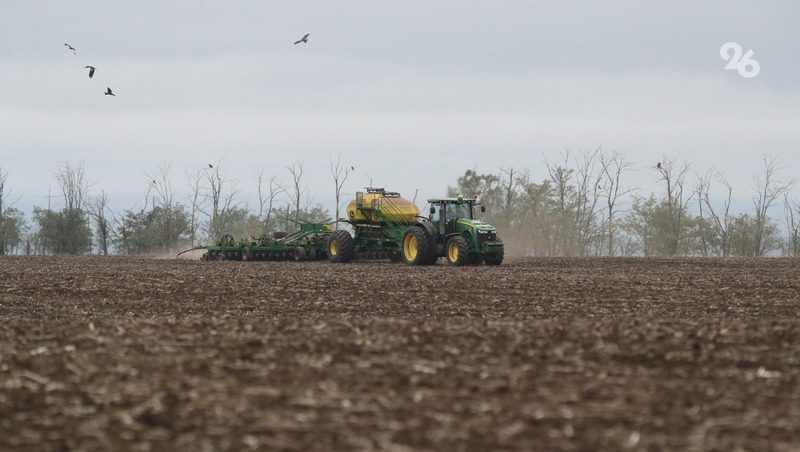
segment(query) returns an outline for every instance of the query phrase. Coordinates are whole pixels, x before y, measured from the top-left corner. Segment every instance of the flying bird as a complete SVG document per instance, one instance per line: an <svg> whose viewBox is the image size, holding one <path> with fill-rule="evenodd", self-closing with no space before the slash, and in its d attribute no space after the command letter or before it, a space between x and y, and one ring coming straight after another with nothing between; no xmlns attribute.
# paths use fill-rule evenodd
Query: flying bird
<svg viewBox="0 0 800 452"><path fill-rule="evenodd" d="M209 168L213 168L213 165L209 163L208 166Z"/></svg>
<svg viewBox="0 0 800 452"><path fill-rule="evenodd" d="M310 33L306 33L300 40L294 42L294 45L296 45L300 43L306 43L308 42L308 38L310 35Z"/></svg>
<svg viewBox="0 0 800 452"><path fill-rule="evenodd" d="M65 46L70 50L72 51L75 56L76 53L76 49L74 47L67 43L64 43L64 47Z"/></svg>
<svg viewBox="0 0 800 452"><path fill-rule="evenodd" d="M95 67L93 66L85 66L83 67L89 69L89 78L92 78L93 76L95 71Z"/></svg>
<svg viewBox="0 0 800 452"><path fill-rule="evenodd" d="M660 163L659 161L656 166L657 169L661 169L662 165L661 161Z"/></svg>
<svg viewBox="0 0 800 452"><path fill-rule="evenodd" d="M109 86L108 88L107 86L106 92L103 94L106 95L115 96L115 95Z"/></svg>

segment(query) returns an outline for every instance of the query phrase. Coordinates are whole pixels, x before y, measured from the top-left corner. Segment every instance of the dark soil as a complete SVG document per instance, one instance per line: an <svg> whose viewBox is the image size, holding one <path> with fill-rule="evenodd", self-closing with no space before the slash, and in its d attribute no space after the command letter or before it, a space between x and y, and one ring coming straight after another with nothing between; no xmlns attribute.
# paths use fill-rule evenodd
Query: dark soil
<svg viewBox="0 0 800 452"><path fill-rule="evenodd" d="M502 449L581 450L709 450L798 450L800 439L800 259L529 259L493 267L412 267L387 263L206 262L120 258L0 258L0 449L41 450L289 449L294 450L493 450Z"/></svg>

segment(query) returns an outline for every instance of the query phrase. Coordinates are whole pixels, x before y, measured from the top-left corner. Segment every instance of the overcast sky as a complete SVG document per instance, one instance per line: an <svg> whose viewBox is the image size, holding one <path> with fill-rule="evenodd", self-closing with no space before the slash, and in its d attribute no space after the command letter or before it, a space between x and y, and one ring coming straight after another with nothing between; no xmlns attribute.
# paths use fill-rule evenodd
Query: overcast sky
<svg viewBox="0 0 800 452"><path fill-rule="evenodd" d="M57 163L83 161L95 189L104 188L119 209L137 201L162 162L170 162L176 189L187 192L186 173L221 160L225 175L238 179L246 195L255 194L253 175L260 169L288 180L284 167L298 160L305 163L309 192L319 201L330 200L329 157L338 155L357 168L344 190L351 193L370 182L410 195L419 188L420 198L441 195L468 167L491 173L502 167L529 168L536 180L546 177L542 159L556 160L565 147L576 150L598 147L622 152L634 165L627 181L647 192L655 190L653 165L664 156L689 161L698 172L715 167L734 184L734 196L749 199L752 176L763 154L781 156L784 179L800 174L800 60L798 56L800 3L796 1L401 1L61 1L3 0L0 12L0 162L22 206L44 205ZM754 79L725 69L719 48L731 40L752 51L762 70ZM291 42L311 32L308 44L294 46ZM85 64L98 67L90 81ZM102 95L107 85L117 93L116 97ZM64 42L77 47L77 56L64 47Z"/></svg>

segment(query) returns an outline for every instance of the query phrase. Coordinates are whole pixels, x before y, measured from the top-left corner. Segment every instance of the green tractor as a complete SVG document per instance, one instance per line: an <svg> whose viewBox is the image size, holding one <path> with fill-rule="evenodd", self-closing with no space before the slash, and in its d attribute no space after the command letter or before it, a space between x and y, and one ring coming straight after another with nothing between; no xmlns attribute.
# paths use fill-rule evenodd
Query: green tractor
<svg viewBox="0 0 800 452"><path fill-rule="evenodd" d="M498 265L502 263L504 254L503 244L493 226L474 218L475 208L485 209L474 199L461 197L427 200L431 204L430 217L423 217L413 202L403 199L398 193L385 191L381 188L368 188L366 192L358 192L355 199L346 206L347 219L341 220L352 226L354 234L342 229L335 230L328 236L326 250L330 261L344 263L356 258L389 258L393 261L403 261L410 265L430 265L436 263L441 256L447 257L448 263L456 266L485 263L489 265Z"/></svg>
<svg viewBox="0 0 800 452"><path fill-rule="evenodd" d="M504 246L502 240L498 237L496 228L485 222L475 219L475 208L480 207L482 213L486 209L478 203L476 199L459 196L454 198L428 199L430 206L430 218L421 218L414 224L407 228L402 239L401 254L402 260L409 265L429 265L434 263L441 257L445 257L450 265L460 266L470 264L479 264L484 262L488 265L500 265L504 257Z"/></svg>

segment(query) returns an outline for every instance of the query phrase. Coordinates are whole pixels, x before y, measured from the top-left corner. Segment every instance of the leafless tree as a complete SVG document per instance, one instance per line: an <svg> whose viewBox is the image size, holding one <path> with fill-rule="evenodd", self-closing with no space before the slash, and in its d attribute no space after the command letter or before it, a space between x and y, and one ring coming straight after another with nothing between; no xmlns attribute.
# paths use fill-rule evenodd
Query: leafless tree
<svg viewBox="0 0 800 452"><path fill-rule="evenodd" d="M615 256L615 216L618 212L617 207L618 200L622 197L632 192L632 188L621 188L620 180L623 173L629 169L630 165L619 152L615 151L609 155L601 151L600 158L601 172L604 182L600 189L602 195L606 200L606 210L605 214L606 226L607 252L609 256Z"/></svg>
<svg viewBox="0 0 800 452"><path fill-rule="evenodd" d="M108 255L108 250L111 238L112 232L111 222L109 221L108 202L108 197L102 189L99 195L91 199L88 208L90 217L93 219L98 238L100 250L103 255Z"/></svg>
<svg viewBox="0 0 800 452"><path fill-rule="evenodd" d="M686 209L694 194L685 195L684 191L685 179L689 169L689 165L686 162L679 166L671 159L663 157L661 162L655 168L659 175L659 181L664 183L666 197L669 216L669 225L668 229L671 234L667 238L667 251L670 256L674 256L678 254L680 242L684 238L683 234L686 218Z"/></svg>
<svg viewBox="0 0 800 452"><path fill-rule="evenodd" d="M551 164L546 158L545 161L549 176L555 190L557 219L555 219L554 228L549 255L568 254L571 252L569 243L570 239L566 224L570 209L570 180L573 170L569 169L569 163L570 153L568 149L562 154L563 160L563 165Z"/></svg>
<svg viewBox="0 0 800 452"><path fill-rule="evenodd" d="M545 161L551 180L556 191L558 216L555 243L561 242L561 248L560 253L571 255L584 255L589 251L597 233L594 226L597 213L597 205L600 194L600 182L603 177L602 171L597 171L597 165L600 148L588 151L584 151L574 156L568 148L562 154L563 164L557 166ZM553 254L559 254L554 248Z"/></svg>
<svg viewBox="0 0 800 452"><path fill-rule="evenodd" d="M501 167L501 178L503 189L503 198L504 204L503 208L509 211L512 207L516 193L515 190L516 181L515 176L516 172L514 166L507 169Z"/></svg>
<svg viewBox="0 0 800 452"><path fill-rule="evenodd" d="M204 174L200 169L194 172L187 173L187 178L189 183L190 191L189 199L191 207L190 218L190 233L191 247L195 247L198 227L198 217L199 207L202 200L201 196L202 192L202 182Z"/></svg>
<svg viewBox="0 0 800 452"><path fill-rule="evenodd" d="M787 246L787 254L792 257L800 257L800 202L791 198L788 193L784 193L784 210L786 225L789 232L789 236Z"/></svg>
<svg viewBox="0 0 800 452"><path fill-rule="evenodd" d="M168 163L162 163L157 172L157 173L147 175L154 194L154 206L172 209L175 205L174 199L175 197L175 192L171 183L171 179L169 174L171 165Z"/></svg>
<svg viewBox="0 0 800 452"><path fill-rule="evenodd" d="M264 177L264 171L262 168L257 175L257 185L259 204L259 209L258 218L263 220L265 233L270 226L271 216L274 209L274 204L278 195L285 192L285 188L277 180L277 176L273 175L265 184ZM263 215L266 210L266 216Z"/></svg>
<svg viewBox="0 0 800 452"><path fill-rule="evenodd" d="M163 223L157 232L164 247L169 247L177 245L174 241L174 237L176 232L178 217L177 206L175 202L175 191L172 186L170 172L171 167L169 163L163 162L155 174L147 174L148 186L148 191L152 193L152 202L153 208L160 208L163 215Z"/></svg>
<svg viewBox="0 0 800 452"><path fill-rule="evenodd" d="M731 228L733 219L730 213L730 209L732 196L732 187L724 177L716 171L709 171L703 176L699 177L696 192L698 197L700 218L705 221L706 209L708 212L708 217L714 226L715 234L720 240L720 248L719 253L723 256L730 256ZM710 193L712 173L716 175L717 182L726 189L726 195L722 202L721 206L715 207L711 201ZM708 240L704 235L704 239Z"/></svg>
<svg viewBox="0 0 800 452"><path fill-rule="evenodd" d="M289 193L294 209L294 217L295 221L299 221L301 205L301 203L305 189L302 183L302 178L304 171L304 167L302 162L298 161L287 167L286 168L292 176L291 193Z"/></svg>
<svg viewBox="0 0 800 452"><path fill-rule="evenodd" d="M9 244L6 242L8 235L8 229L7 231L9 221L8 217L8 213L15 203L17 201L11 199L12 195L11 189L7 186L8 174L0 167L0 255L4 255Z"/></svg>
<svg viewBox="0 0 800 452"><path fill-rule="evenodd" d="M221 171L222 163L220 159L217 163L204 170L205 186L201 194L203 202L197 205L197 209L209 219L209 232L212 237L220 237L225 233L224 228L224 219L235 209L239 208L237 182L225 179L223 179Z"/></svg>
<svg viewBox="0 0 800 452"><path fill-rule="evenodd" d="M88 195L89 185L85 177L84 167L82 162L73 167L69 162L64 162L56 173L56 180L63 197L65 210L72 211L72 210L85 211L86 204L86 199Z"/></svg>
<svg viewBox="0 0 800 452"><path fill-rule="evenodd" d="M755 176L754 183L754 187L756 194L753 198L755 213L755 223L754 252L756 256L763 256L767 251L767 244L765 238L765 232L768 227L769 219L767 215L769 209L776 199L788 192L793 184L792 182L782 182L776 179L777 167L778 161L777 157L769 158L765 155L762 160L761 172Z"/></svg>
<svg viewBox="0 0 800 452"><path fill-rule="evenodd" d="M579 247L578 252L581 256L586 254L596 233L593 228L597 214L597 204L599 199L600 183L604 176L602 171L597 171L597 161L602 149L598 147L594 150L581 152L580 161L576 155L575 161L574 184L576 188L576 206L574 214L575 225Z"/></svg>
<svg viewBox="0 0 800 452"><path fill-rule="evenodd" d="M335 162L332 158L329 158L330 162L329 168L335 185L335 220L337 220L334 227L338 230L338 224L340 208L341 191L343 186L346 182L348 177L355 168L351 165L343 165L341 162L341 154L339 154Z"/></svg>

